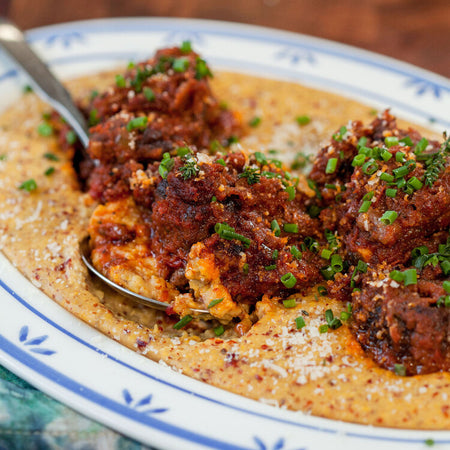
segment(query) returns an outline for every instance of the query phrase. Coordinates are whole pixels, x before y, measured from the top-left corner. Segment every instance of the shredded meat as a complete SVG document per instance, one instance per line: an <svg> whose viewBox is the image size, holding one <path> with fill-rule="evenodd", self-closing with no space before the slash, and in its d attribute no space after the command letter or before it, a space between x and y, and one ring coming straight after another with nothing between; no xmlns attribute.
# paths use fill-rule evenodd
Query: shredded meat
<svg viewBox="0 0 450 450"><path fill-rule="evenodd" d="M405 287L390 279L387 273L371 271L363 280L361 293L356 293L353 305L353 320L352 324L355 334L365 350L379 365L394 371L397 364L401 364L409 375L430 373L442 370L448 371L450 367L450 350L449 346L450 330L449 324L450 310L443 305L438 306L438 300L445 295L441 280L428 280L422 279L416 284Z"/></svg>
<svg viewBox="0 0 450 450"><path fill-rule="evenodd" d="M96 199L103 202L124 197L129 194L128 177L139 168L145 170L150 163L160 160L165 152L175 153L178 146L193 145L200 149L209 148L213 142L215 146L227 146L230 139L243 134L238 114L224 108L212 93L208 80L212 75L206 63L194 51L184 52L178 48L170 48L158 51L154 57L129 69L123 76L119 76L117 83L104 93L94 98L86 113L89 117L92 125L88 152L91 158L82 164L82 177L86 178L90 194ZM133 126L132 119L139 119L144 122Z"/></svg>
<svg viewBox="0 0 450 450"><path fill-rule="evenodd" d="M395 119L386 111L366 128L359 122L354 122L349 129L345 128L335 134L331 143L320 151L310 175L319 194L320 219L324 227L336 231L342 242L342 248L351 264L347 273L336 275L329 283L329 294L339 299L348 301L355 286L361 290L353 292L353 311L352 328L358 341L371 357L382 366L392 370L401 365L409 375L450 369L449 331L448 326L450 299L442 284L450 275L450 239L448 231L450 224L450 145L448 139L441 145L436 141L426 141L416 130L398 130ZM401 278L406 271L412 272L417 279L407 283ZM328 169L332 157L336 163L334 170Z"/></svg>

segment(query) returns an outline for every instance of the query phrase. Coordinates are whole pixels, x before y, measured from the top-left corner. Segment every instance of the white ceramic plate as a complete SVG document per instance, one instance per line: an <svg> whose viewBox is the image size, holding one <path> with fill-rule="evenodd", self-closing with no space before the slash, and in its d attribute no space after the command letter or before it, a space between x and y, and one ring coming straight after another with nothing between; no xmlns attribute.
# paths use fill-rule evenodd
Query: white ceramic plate
<svg viewBox="0 0 450 450"><path fill-rule="evenodd" d="M264 450L288 450L332 448L358 449L425 448L425 440L432 438L437 443L450 444L450 432L405 431L361 426L318 418L279 409L237 396L188 378L138 355L107 338L75 318L52 301L26 280L0 254L0 310L9 312L0 316L0 363L45 392L89 416L140 441L160 448L189 449L206 448ZM449 80L409 65L363 51L330 42L299 35L255 27L219 22L167 19L121 19L69 23L29 31L28 37L37 51L45 58L59 76L72 77L148 57L155 49L189 39L213 66L293 80L353 97L379 108L391 107L394 113L440 130L450 129L450 85ZM0 52L0 86L1 110L18 97L26 81Z"/></svg>

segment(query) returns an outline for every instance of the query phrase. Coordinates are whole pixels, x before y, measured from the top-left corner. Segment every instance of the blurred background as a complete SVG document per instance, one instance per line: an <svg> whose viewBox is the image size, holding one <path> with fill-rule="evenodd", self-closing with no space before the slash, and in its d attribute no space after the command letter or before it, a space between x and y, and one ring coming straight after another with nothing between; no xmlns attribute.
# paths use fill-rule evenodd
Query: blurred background
<svg viewBox="0 0 450 450"><path fill-rule="evenodd" d="M371 50L417 65L450 78L450 0L224 0L125 0L33 0L0 0L0 14L8 17L25 29L61 22L94 18L144 16L189 17L230 21L267 26L329 39Z"/></svg>

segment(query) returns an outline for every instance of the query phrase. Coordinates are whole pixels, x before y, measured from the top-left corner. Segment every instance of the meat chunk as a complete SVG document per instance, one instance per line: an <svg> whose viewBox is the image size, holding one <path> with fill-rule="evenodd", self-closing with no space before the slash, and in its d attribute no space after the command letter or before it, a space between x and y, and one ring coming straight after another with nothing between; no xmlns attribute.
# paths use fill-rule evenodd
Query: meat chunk
<svg viewBox="0 0 450 450"><path fill-rule="evenodd" d="M366 129L357 122L334 138L332 143L321 151L311 173L311 179L316 182L322 198L321 203L322 208L321 219L327 228L336 229L343 239L345 248L352 262L362 260L373 265L385 262L391 265L406 263L412 249L423 244L429 235L450 227L450 174L448 141L440 146L438 142L424 139L414 130L405 131L397 128L393 117L386 112ZM331 159L335 162L334 170L328 169ZM336 189L340 191L336 201Z"/></svg>
<svg viewBox="0 0 450 450"><path fill-rule="evenodd" d="M445 303L446 293L442 286L442 279L432 280L420 279L418 283L406 286L391 279L387 273L371 271L365 276L360 291L354 295L352 324L355 335L366 352L381 366L391 370L405 369L407 375L430 373L450 369L450 310Z"/></svg>
<svg viewBox="0 0 450 450"><path fill-rule="evenodd" d="M129 195L129 170L122 167L127 164L138 165L145 170L152 162L161 160L165 152L175 155L177 148L186 145L193 145L200 149L209 148L213 143L216 147L227 146L231 139L242 134L242 128L238 114L223 107L213 93L209 84L209 78L213 75L205 61L195 52L175 47L158 51L153 58L130 67L123 76L118 74L116 84L94 99L86 112L90 119L92 127L88 151L91 160L84 161L82 165L82 176L86 178L90 194L96 199L103 202L120 198Z"/></svg>
<svg viewBox="0 0 450 450"><path fill-rule="evenodd" d="M250 155L240 152L211 156L186 149L186 154L154 163L145 171L139 170L131 176L130 186L135 194L129 201L133 204L132 215L140 215L139 221L147 232L141 233L133 241L132 234L115 225L113 215L92 226L94 254L99 252L98 245L110 247L127 245L127 249L138 243L148 249L143 254L152 256L156 261L161 276L176 283L179 290L186 292L191 290L201 296L204 292L203 307L207 306L212 291L226 289L228 299L236 304L254 304L265 295L276 298L285 298L291 294L312 286L322 279L320 270L324 263L317 253L304 245L305 239L323 241L319 223L305 212L304 195L295 188L296 181L261 154ZM101 252L102 258L93 259L99 263L101 271L109 265L108 254L115 255L114 251L105 249ZM241 319L246 315L245 308L233 306L221 315L229 320L237 310ZM200 280L196 279L199 266L210 267L217 276L216 281L202 271ZM216 287L211 291L210 285Z"/></svg>

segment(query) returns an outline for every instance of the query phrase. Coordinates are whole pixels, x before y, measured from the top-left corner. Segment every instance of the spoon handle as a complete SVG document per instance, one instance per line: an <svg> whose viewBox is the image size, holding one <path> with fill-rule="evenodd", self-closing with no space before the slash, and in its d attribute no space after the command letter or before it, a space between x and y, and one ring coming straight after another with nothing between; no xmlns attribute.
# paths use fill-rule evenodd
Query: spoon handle
<svg viewBox="0 0 450 450"><path fill-rule="evenodd" d="M57 110L71 126L80 139L85 149L89 143L88 128L86 121L74 103L70 95L63 85L57 80L44 63L36 54L26 42L24 35L20 29L6 19L0 17L0 45L15 62L29 75L31 84L38 95L50 104L53 108Z"/></svg>

